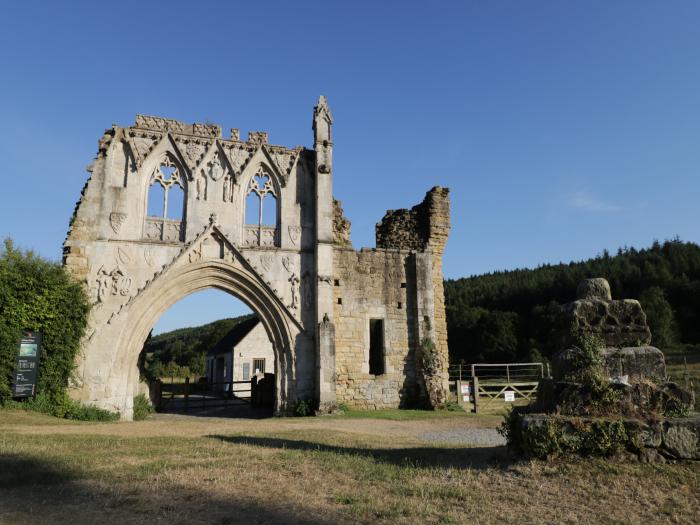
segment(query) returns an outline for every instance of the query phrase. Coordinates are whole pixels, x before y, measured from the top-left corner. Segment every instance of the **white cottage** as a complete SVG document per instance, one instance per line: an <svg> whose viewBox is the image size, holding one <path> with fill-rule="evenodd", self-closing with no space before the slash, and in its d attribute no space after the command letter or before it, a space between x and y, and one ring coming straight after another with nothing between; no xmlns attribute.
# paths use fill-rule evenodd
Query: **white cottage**
<svg viewBox="0 0 700 525"><path fill-rule="evenodd" d="M249 381L253 375L274 372L274 356L272 344L264 327L257 317L252 317L237 324L212 348L207 352L206 373L208 381L215 384L215 390L228 390L226 383L232 381Z"/></svg>

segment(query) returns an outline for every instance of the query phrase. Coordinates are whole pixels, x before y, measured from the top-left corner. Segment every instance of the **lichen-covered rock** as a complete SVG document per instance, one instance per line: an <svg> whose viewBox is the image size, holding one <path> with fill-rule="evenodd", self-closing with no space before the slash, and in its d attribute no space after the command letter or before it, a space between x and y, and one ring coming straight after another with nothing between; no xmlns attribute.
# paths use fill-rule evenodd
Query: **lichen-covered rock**
<svg viewBox="0 0 700 525"><path fill-rule="evenodd" d="M664 424L663 445L663 450L676 458L683 459L700 459L700 416L689 418L676 418L668 419Z"/></svg>
<svg viewBox="0 0 700 525"><path fill-rule="evenodd" d="M598 299L579 299L562 307L563 319L563 346L572 346L583 336L596 336L603 341L605 346L613 347L634 346L648 345L651 341L651 333L647 324L647 320L639 301L629 299L609 301Z"/></svg>
<svg viewBox="0 0 700 525"><path fill-rule="evenodd" d="M648 379L656 381L664 380L666 377L666 370L664 356L660 349L650 346L636 346L638 347L606 348L601 352L603 370L609 377L622 376L627 375L631 380Z"/></svg>
<svg viewBox="0 0 700 525"><path fill-rule="evenodd" d="M658 381L666 379L666 369L663 353L657 348L650 346L640 346L638 347L626 347L620 348L610 347L602 349L600 353L602 373L608 377L628 376L629 381L644 379ZM555 379L562 380L576 373L580 364L582 351L576 347L563 349L552 357L553 375Z"/></svg>
<svg viewBox="0 0 700 525"><path fill-rule="evenodd" d="M632 418L616 419L593 417L574 417L552 414L523 414L516 412L509 419L508 434L509 446L526 456L544 458L564 454L590 455L627 458L631 457L644 462L664 462L668 459L700 459L700 416L685 418L669 418L662 421L646 421Z"/></svg>
<svg viewBox="0 0 700 525"><path fill-rule="evenodd" d="M565 345L553 358L553 377L541 379L535 401L526 407L515 408L507 417L503 427L510 447L524 455L545 458L558 454L597 455L622 460L634 459L646 462L663 462L669 459L700 459L700 414L687 417L694 405L694 395L667 380L664 356L659 349L648 346L651 336L641 304L634 300L612 300L607 282L603 279L591 279L580 283L578 290L579 299L562 307L561 331Z"/></svg>
<svg viewBox="0 0 700 525"><path fill-rule="evenodd" d="M610 286L607 280L603 278L593 278L591 279L586 279L580 282L577 289L577 298L583 300L598 299L611 302L612 298Z"/></svg>

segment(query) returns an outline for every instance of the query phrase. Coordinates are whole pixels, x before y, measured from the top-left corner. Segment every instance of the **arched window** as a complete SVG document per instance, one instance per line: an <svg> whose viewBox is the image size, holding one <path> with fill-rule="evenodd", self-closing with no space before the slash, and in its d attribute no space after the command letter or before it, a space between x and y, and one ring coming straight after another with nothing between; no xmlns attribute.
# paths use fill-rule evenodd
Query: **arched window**
<svg viewBox="0 0 700 525"><path fill-rule="evenodd" d="M277 196L271 176L265 167L261 165L256 173L250 180L246 196L245 207L245 241L247 245L270 246L278 245L277 236L278 217Z"/></svg>
<svg viewBox="0 0 700 525"><path fill-rule="evenodd" d="M149 183L147 203L147 215L145 227L145 236L149 239L171 241L178 241L182 239L183 230L182 225L184 217L185 195L184 178L178 165L168 155L152 173Z"/></svg>

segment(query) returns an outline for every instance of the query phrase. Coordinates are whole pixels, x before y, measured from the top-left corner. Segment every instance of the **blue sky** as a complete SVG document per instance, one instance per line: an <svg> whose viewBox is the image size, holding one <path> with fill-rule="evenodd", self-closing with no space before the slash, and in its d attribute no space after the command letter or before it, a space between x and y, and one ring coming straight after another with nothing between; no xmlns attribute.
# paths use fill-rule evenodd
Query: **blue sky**
<svg viewBox="0 0 700 525"><path fill-rule="evenodd" d="M113 123L129 125L137 112L193 121L215 121L225 129L268 130L272 144L311 146L311 110L319 94L327 95L335 118L334 189L352 223L354 246L374 246L374 225L388 208L408 207L420 201L429 188L437 184L451 187L453 229L445 256L445 276L452 277L587 258L625 245L639 247L677 235L684 240L700 242L700 2L602 1L576 2L258 2L70 2L16 2L5 5L0 20L0 148L4 178L0 202L0 233L50 258L59 259L68 222L103 130ZM207 293L181 302L159 324L159 328L196 323L240 312L231 297Z"/></svg>

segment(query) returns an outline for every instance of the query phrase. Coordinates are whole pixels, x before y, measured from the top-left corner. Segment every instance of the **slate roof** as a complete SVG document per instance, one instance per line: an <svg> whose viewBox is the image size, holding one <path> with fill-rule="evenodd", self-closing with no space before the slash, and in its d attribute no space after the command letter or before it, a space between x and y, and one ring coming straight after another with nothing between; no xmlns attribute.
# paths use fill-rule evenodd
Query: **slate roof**
<svg viewBox="0 0 700 525"><path fill-rule="evenodd" d="M259 319L254 316L237 324L211 348L207 352L208 356L225 354L231 352L234 346L235 346L259 323Z"/></svg>

